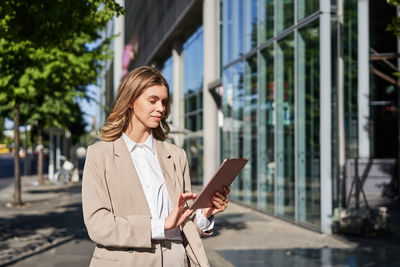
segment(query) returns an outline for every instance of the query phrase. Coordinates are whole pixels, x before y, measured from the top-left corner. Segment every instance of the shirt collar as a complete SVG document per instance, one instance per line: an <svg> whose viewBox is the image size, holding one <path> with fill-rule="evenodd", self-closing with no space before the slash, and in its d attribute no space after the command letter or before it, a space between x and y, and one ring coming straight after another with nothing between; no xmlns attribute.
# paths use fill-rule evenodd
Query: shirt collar
<svg viewBox="0 0 400 267"><path fill-rule="evenodd" d="M123 138L127 146L129 152L132 152L136 147L141 146L148 148L154 155L154 143L152 134L149 135L149 136L144 143L137 143L132 140L124 133L123 134Z"/></svg>

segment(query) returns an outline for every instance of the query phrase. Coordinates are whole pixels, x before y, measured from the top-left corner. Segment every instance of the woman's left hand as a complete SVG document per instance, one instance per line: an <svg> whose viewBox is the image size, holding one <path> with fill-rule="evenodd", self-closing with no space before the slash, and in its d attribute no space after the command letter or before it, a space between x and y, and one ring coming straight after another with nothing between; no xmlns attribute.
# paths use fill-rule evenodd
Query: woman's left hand
<svg viewBox="0 0 400 267"><path fill-rule="evenodd" d="M222 193L217 191L215 194L212 198L212 200L213 206L208 208L203 208L202 210L202 214L207 218L208 218L219 213L224 211L226 208L229 201L227 198L227 196L230 192L229 188L225 187L224 187Z"/></svg>

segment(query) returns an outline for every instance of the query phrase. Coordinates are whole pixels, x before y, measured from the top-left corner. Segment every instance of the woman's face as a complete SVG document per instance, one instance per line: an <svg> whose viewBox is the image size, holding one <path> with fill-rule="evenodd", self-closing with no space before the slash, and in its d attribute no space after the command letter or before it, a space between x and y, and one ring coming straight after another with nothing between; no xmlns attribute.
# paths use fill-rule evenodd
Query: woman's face
<svg viewBox="0 0 400 267"><path fill-rule="evenodd" d="M167 88L162 85L155 85L144 90L140 96L135 100L132 106L133 110L132 122L134 127L138 127L142 126L146 129L151 128L157 128L165 111L168 100L169 102Z"/></svg>

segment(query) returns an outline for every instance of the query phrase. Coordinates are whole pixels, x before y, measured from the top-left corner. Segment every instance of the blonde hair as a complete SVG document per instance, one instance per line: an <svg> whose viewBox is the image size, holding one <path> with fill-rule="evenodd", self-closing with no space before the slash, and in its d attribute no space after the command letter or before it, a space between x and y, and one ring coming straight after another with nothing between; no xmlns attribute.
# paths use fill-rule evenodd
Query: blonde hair
<svg viewBox="0 0 400 267"><path fill-rule="evenodd" d="M160 72L154 68L145 66L136 69L126 75L123 79L118 89L115 102L111 112L107 119L105 124L99 132L99 139L103 141L114 141L120 137L127 128L131 120L133 113L133 109L130 108L132 103L142 94L144 90L152 86L158 85L162 85L166 87L168 94L168 101L166 105L164 114L162 116L159 126L152 130L153 137L158 140L163 141L166 139L170 129L166 121L170 113L169 87L167 82Z"/></svg>

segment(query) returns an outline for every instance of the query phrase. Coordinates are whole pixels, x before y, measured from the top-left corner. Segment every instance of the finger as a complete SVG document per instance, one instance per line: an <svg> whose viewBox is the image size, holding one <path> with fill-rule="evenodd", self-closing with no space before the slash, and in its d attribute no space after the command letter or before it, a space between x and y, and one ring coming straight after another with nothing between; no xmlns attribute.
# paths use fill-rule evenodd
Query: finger
<svg viewBox="0 0 400 267"><path fill-rule="evenodd" d="M219 192L216 192L215 196L223 201L224 201L226 197Z"/></svg>
<svg viewBox="0 0 400 267"><path fill-rule="evenodd" d="M189 198L193 197L197 197L197 194L193 193L184 193L182 194L181 192L182 196L182 197L186 198L187 197L191 197Z"/></svg>
<svg viewBox="0 0 400 267"><path fill-rule="evenodd" d="M215 201L219 203L221 205L224 203L225 199L220 199L222 198L216 197L214 195L213 200L214 201Z"/></svg>
<svg viewBox="0 0 400 267"><path fill-rule="evenodd" d="M221 210L223 208L222 204L217 201L213 201L213 203L214 207L218 210Z"/></svg>
<svg viewBox="0 0 400 267"><path fill-rule="evenodd" d="M193 200L195 199L197 195L195 194L189 193L191 194L183 194L179 200L178 205L181 208L183 208L185 204L188 200Z"/></svg>
<svg viewBox="0 0 400 267"><path fill-rule="evenodd" d="M214 198L212 202L213 202L214 206L217 206L215 207L220 208L224 203L224 201L219 200L221 199L215 198Z"/></svg>
<svg viewBox="0 0 400 267"><path fill-rule="evenodd" d="M230 193L230 189L229 188L225 186L223 189L224 191L224 195L226 196Z"/></svg>
<svg viewBox="0 0 400 267"><path fill-rule="evenodd" d="M219 199L214 199L213 201L217 203L218 203L218 208L222 208L220 207L226 208L227 204L229 201L230 200L226 199L223 201L222 201Z"/></svg>
<svg viewBox="0 0 400 267"><path fill-rule="evenodd" d="M186 201L195 199L197 196L197 194L189 193L187 194L183 194L181 199L184 204Z"/></svg>

